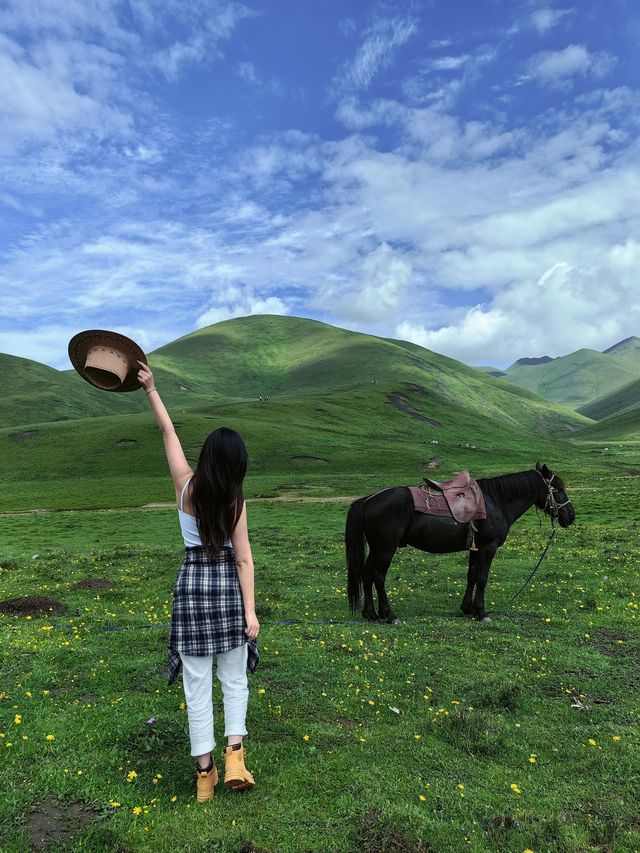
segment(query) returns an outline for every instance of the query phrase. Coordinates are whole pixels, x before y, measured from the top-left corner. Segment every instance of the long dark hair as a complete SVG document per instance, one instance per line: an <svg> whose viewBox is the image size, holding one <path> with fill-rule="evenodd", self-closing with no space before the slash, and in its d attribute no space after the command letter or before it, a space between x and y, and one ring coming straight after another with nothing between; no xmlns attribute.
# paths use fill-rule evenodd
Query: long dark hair
<svg viewBox="0 0 640 853"><path fill-rule="evenodd" d="M211 433L204 442L193 478L192 493L192 504L203 546L211 557L215 557L231 534L242 512L244 501L242 487L247 468L248 454L243 440L239 434L230 428L222 427Z"/></svg>

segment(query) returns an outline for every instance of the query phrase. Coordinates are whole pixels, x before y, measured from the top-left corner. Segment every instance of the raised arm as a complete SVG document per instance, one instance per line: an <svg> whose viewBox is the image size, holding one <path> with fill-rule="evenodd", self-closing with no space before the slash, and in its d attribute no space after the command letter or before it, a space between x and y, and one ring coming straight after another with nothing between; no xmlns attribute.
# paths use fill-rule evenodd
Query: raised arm
<svg viewBox="0 0 640 853"><path fill-rule="evenodd" d="M254 566L248 534L247 516L245 503L240 517L231 535L231 539L235 554L237 571L243 599L245 622L245 633L249 640L254 640L257 636L259 629L259 624L255 610L254 581Z"/></svg>
<svg viewBox="0 0 640 853"><path fill-rule="evenodd" d="M148 365L143 362L139 361L138 379L142 385L147 396L158 427L162 433L168 464L177 494L181 491L184 484L193 472L187 461L173 423L161 398L156 388L153 375Z"/></svg>

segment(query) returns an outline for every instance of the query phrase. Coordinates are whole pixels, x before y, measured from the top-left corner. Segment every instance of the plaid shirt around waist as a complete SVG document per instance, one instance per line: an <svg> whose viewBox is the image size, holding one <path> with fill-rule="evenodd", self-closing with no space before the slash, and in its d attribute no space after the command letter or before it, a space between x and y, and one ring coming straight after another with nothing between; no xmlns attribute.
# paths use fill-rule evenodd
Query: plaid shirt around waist
<svg viewBox="0 0 640 853"><path fill-rule="evenodd" d="M169 684L173 683L177 677L181 667L180 653L197 656L214 655L229 651L247 643L242 594L238 576L233 548L226 546L212 559L203 547L186 547L184 563L178 574L174 590L174 598L169 645ZM248 655L247 668L249 672L255 672L259 660L258 643L254 640L248 643Z"/></svg>

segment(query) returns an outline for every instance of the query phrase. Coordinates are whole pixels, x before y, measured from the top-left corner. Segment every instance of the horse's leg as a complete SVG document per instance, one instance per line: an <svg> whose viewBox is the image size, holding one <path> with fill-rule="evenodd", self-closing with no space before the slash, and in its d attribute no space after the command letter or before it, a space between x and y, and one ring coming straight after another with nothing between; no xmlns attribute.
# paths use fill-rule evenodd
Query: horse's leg
<svg viewBox="0 0 640 853"><path fill-rule="evenodd" d="M371 565L373 579L376 589L378 600L378 614L379 620L392 624L399 621L390 606L385 587L385 580L387 572L393 558L396 548L378 552L375 562Z"/></svg>
<svg viewBox="0 0 640 853"><path fill-rule="evenodd" d="M480 620L489 618L484 605L484 594L492 561L498 548L497 544L493 543L482 547L477 552L478 568L475 593L472 610L476 618Z"/></svg>
<svg viewBox="0 0 640 853"><path fill-rule="evenodd" d="M378 621L378 615L375 610L373 595L373 580L372 565L376 558L374 550L370 550L364 565L363 570L362 582L364 597L364 604L362 614L364 618L370 621Z"/></svg>
<svg viewBox="0 0 640 853"><path fill-rule="evenodd" d="M469 551L469 557L467 579L467 587L462 601L460 607L464 614L469 615L473 615L473 597L474 589L478 576L478 561L477 557L478 551Z"/></svg>

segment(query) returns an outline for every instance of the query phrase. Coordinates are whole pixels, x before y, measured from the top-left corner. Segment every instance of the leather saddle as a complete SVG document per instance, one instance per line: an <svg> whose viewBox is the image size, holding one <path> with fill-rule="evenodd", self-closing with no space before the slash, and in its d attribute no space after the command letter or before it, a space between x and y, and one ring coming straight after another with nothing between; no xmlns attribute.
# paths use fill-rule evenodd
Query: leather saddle
<svg viewBox="0 0 640 853"><path fill-rule="evenodd" d="M441 506L443 497L447 509L456 521L463 523L486 518L486 508L483 494L477 482L471 478L469 471L463 470L449 481L439 482L425 478L423 484L417 487L412 487L415 509L425 513L442 514ZM418 498L422 506L418 507Z"/></svg>

